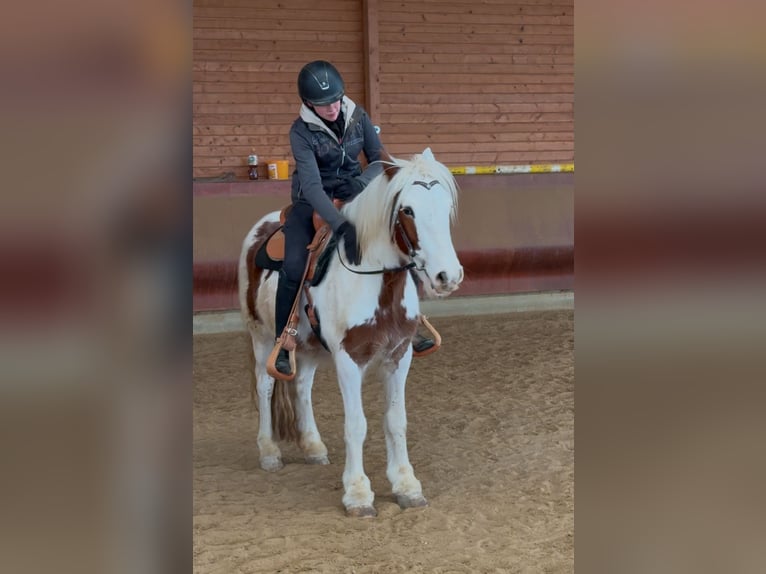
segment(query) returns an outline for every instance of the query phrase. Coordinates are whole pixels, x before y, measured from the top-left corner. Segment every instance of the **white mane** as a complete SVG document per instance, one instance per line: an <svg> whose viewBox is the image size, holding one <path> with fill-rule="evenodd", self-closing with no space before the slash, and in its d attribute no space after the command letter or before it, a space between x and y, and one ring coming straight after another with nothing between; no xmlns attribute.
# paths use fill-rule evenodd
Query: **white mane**
<svg viewBox="0 0 766 574"><path fill-rule="evenodd" d="M413 182L421 181L427 184L437 179L448 192L448 199L451 203L451 222L454 222L457 215L458 188L454 177L447 167L435 159L428 148L424 153L415 155L409 160L395 158L393 164L399 168L390 182L384 172L374 178L366 188L352 201L343 207L343 213L356 225L360 246L363 252L374 242L391 236L391 214L398 209L410 193L429 193L427 189L418 185L413 186Z"/></svg>

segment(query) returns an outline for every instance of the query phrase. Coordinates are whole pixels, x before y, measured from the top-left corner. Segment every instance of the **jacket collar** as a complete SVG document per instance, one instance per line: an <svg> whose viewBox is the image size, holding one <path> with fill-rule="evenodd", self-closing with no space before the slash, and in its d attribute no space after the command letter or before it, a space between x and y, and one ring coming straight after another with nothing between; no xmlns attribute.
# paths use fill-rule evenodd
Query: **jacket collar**
<svg viewBox="0 0 766 574"><path fill-rule="evenodd" d="M338 141L337 137L306 104L302 104L300 110L300 118L308 125L310 129L318 129L330 135L334 140ZM357 105L351 99L344 95L341 104L341 109L344 115L344 131L347 131L350 125Z"/></svg>

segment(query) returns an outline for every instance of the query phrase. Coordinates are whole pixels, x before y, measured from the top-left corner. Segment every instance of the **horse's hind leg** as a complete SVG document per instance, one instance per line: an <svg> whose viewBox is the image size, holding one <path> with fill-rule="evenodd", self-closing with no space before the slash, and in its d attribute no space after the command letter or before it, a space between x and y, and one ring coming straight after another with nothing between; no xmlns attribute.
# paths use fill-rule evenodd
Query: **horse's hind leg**
<svg viewBox="0 0 766 574"><path fill-rule="evenodd" d="M423 495L420 481L415 477L413 468L409 462L406 438L407 422L405 404L405 384L411 360L411 354L409 351L400 361L397 367L390 366L386 379L386 389L387 407L384 416L384 429L387 451L387 476L392 485L392 492L397 497L397 501L401 508L427 506L427 501Z"/></svg>
<svg viewBox="0 0 766 574"><path fill-rule="evenodd" d="M271 349L253 337L253 349L255 357L255 365L256 387L258 400L259 420L259 428L257 442L259 448L261 468L268 471L276 471L283 467L280 450L273 438L271 412L271 399L274 387L274 379L266 371L266 362Z"/></svg>
<svg viewBox="0 0 766 574"><path fill-rule="evenodd" d="M329 464L327 449L321 438L314 418L312 402L312 390L316 368L316 364L299 360L295 381L297 385L297 400L296 409L298 417L298 426L300 433L300 447L303 451L306 462L310 464Z"/></svg>

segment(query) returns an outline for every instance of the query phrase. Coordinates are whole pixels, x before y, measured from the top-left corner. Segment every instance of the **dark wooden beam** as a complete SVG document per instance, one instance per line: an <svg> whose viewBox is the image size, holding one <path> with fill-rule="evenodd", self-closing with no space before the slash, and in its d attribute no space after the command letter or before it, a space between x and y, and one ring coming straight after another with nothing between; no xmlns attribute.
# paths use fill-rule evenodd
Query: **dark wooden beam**
<svg viewBox="0 0 766 574"><path fill-rule="evenodd" d="M362 11L364 39L365 104L365 108L374 123L380 122L379 110L380 104L379 95L380 91L379 80L379 42L378 0L363 0Z"/></svg>

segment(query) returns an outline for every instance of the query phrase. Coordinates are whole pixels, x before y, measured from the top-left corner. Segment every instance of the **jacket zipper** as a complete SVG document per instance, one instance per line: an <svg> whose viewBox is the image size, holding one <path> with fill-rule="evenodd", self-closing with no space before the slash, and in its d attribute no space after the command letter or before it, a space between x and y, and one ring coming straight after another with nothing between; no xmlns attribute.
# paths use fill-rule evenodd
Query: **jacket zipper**
<svg viewBox="0 0 766 574"><path fill-rule="evenodd" d="M345 162L346 152L345 147L343 144L343 138L339 138L339 142L342 152L342 158L340 166L336 169L336 175L338 175L339 177L340 170L343 166Z"/></svg>

